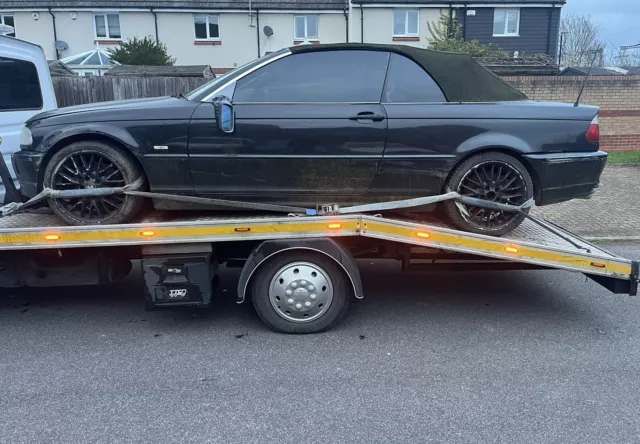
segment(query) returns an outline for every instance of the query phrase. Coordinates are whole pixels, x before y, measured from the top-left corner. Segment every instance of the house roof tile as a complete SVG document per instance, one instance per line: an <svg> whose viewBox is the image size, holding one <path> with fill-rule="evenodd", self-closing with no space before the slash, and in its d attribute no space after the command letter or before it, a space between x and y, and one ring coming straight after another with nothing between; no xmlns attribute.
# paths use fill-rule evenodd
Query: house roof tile
<svg viewBox="0 0 640 444"><path fill-rule="evenodd" d="M245 0L75 0L4 0L1 4L1 9L25 9L29 10L47 8L112 8L120 10L130 8L179 9L248 9L251 3L251 9L312 10L344 9L348 7L348 0L257 0L253 1Z"/></svg>
<svg viewBox="0 0 640 444"><path fill-rule="evenodd" d="M440 5L452 3L454 5L472 4L476 5L481 4L493 4L497 5L520 4L553 4L564 5L567 0L460 0L456 1L444 0L352 0L352 3L357 5L362 4L364 5L369 4L400 4L404 5L411 4L421 5L438 4Z"/></svg>

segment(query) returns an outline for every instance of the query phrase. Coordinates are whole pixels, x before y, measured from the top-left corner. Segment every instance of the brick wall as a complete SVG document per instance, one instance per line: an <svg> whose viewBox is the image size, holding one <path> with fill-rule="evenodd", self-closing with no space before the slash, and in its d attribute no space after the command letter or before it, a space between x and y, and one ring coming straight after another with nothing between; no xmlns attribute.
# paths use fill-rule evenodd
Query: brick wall
<svg viewBox="0 0 640 444"><path fill-rule="evenodd" d="M601 133L601 146L603 150L614 151L640 150L640 76L622 76L600 77L594 76L588 80L580 103L599 106L601 110L599 117ZM503 77L506 81L526 94L531 99L574 103L585 77L535 77L523 76L521 77Z"/></svg>

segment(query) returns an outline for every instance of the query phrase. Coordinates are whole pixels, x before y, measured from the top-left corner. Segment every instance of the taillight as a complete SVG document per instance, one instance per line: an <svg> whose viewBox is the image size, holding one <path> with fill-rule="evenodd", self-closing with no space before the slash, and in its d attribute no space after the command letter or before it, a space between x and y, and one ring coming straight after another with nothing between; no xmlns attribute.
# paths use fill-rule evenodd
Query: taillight
<svg viewBox="0 0 640 444"><path fill-rule="evenodd" d="M596 115L590 124L586 134L586 139L587 141L592 143L596 143L600 142L600 133L598 121L598 117Z"/></svg>

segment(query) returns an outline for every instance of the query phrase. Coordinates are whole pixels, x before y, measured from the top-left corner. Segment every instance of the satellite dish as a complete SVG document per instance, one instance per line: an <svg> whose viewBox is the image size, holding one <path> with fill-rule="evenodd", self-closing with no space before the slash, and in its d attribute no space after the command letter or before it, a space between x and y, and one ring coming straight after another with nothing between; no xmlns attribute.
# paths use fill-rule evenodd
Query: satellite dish
<svg viewBox="0 0 640 444"><path fill-rule="evenodd" d="M0 35L5 35L14 33L14 31L15 31L13 27L8 25L0 24Z"/></svg>
<svg viewBox="0 0 640 444"><path fill-rule="evenodd" d="M272 36L274 33L273 29L269 26L265 26L263 29L264 34L268 37Z"/></svg>
<svg viewBox="0 0 640 444"><path fill-rule="evenodd" d="M55 42L55 47L57 51L64 51L68 49L68 44L64 41L59 40Z"/></svg>

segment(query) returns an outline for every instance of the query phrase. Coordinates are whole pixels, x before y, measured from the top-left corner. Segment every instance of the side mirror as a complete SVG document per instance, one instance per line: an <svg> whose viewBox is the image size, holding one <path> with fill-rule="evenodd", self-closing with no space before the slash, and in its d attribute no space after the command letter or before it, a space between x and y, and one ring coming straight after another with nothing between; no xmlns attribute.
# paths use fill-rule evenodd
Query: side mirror
<svg viewBox="0 0 640 444"><path fill-rule="evenodd" d="M226 97L221 97L214 100L213 104L215 112L216 121L219 128L222 132L227 133L233 133L235 128L235 114L233 106L230 100Z"/></svg>

